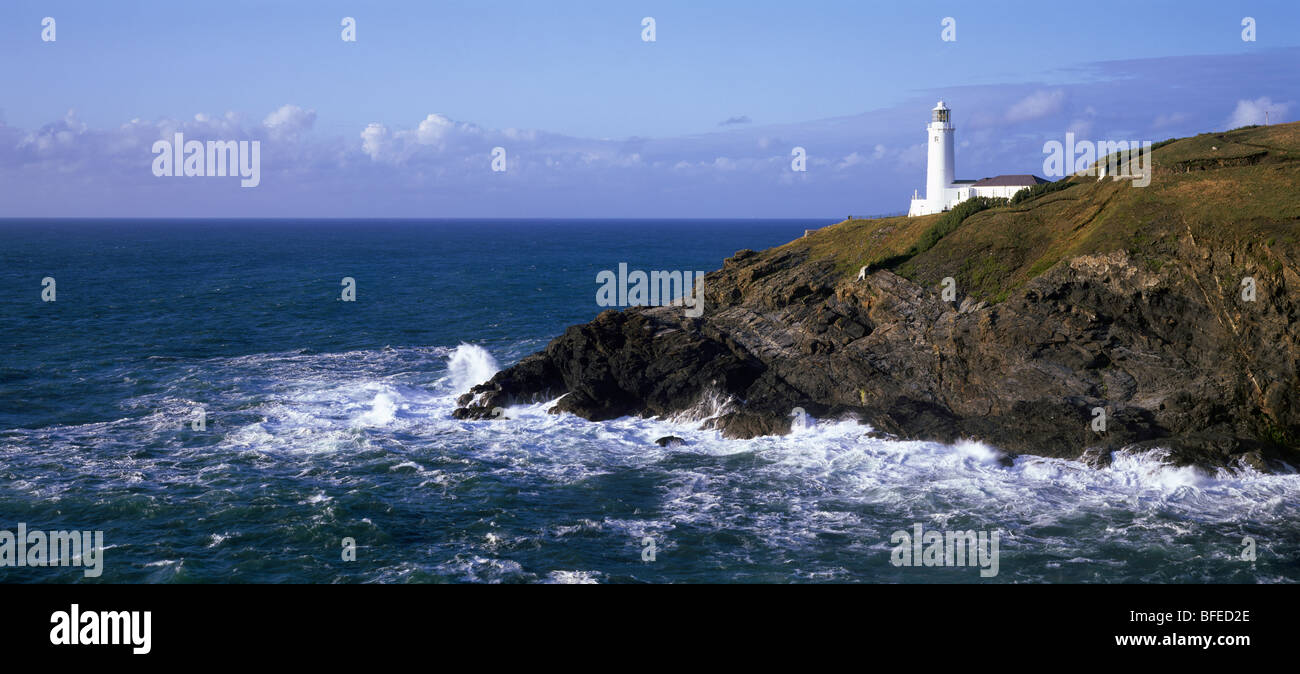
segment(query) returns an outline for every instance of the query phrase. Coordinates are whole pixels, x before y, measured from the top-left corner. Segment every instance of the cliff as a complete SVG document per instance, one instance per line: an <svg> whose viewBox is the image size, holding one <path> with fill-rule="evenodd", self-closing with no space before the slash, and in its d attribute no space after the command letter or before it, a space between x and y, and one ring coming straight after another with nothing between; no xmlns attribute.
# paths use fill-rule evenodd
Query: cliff
<svg viewBox="0 0 1300 674"><path fill-rule="evenodd" d="M816 418L852 417L897 437L949 441L973 437L1012 452L1105 461L1115 449L1167 448L1172 463L1265 469L1300 465L1297 302L1300 211L1300 122L1201 135L1158 144L1150 185L1080 176L1045 187L1010 205L926 217L844 221L772 250L739 252L706 277L704 316L689 319L681 307L638 307L602 313L588 324L571 327L540 352L527 357L461 397L458 418L489 418L494 407L561 396L553 409L600 421L624 415L665 415L685 412L714 397L730 401L722 413L704 422L735 438L788 432L796 406ZM944 278L952 278L955 300L943 301ZM1105 410L1105 430L1097 429L1095 408Z"/></svg>

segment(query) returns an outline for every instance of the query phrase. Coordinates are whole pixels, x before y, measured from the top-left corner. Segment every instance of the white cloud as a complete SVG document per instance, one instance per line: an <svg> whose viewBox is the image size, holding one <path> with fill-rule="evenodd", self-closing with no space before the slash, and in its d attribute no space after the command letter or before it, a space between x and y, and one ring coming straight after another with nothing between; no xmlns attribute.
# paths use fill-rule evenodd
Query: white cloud
<svg viewBox="0 0 1300 674"><path fill-rule="evenodd" d="M1264 124L1266 120L1265 112L1268 112L1267 122L1274 123L1284 121L1284 116L1290 108L1290 103L1275 103L1268 97L1263 97L1253 100L1239 100L1235 109L1227 124L1229 129L1258 124Z"/></svg>
<svg viewBox="0 0 1300 674"><path fill-rule="evenodd" d="M1156 116L1152 123L1153 128L1160 129L1180 124L1188 120L1189 116L1182 112L1170 112L1160 114Z"/></svg>
<svg viewBox="0 0 1300 674"><path fill-rule="evenodd" d="M1012 105L1007 111L1005 117L1008 122L1022 122L1041 118L1059 112L1062 108L1065 96L1064 91L1060 89L1050 91L1042 90L1035 92Z"/></svg>
<svg viewBox="0 0 1300 674"><path fill-rule="evenodd" d="M299 133L310 129L316 120L316 112L312 110L306 110L296 105L286 104L271 113L264 119L263 124L268 130L272 138L281 139L296 139Z"/></svg>
<svg viewBox="0 0 1300 674"><path fill-rule="evenodd" d="M838 164L836 168L839 169L843 169L858 165L866 162L866 158L858 152L853 152L842 159ZM876 148L880 148L879 144Z"/></svg>
<svg viewBox="0 0 1300 674"><path fill-rule="evenodd" d="M615 157L612 162L616 166L627 168L640 166L644 164L642 157L639 153L633 153L629 155L620 155Z"/></svg>
<svg viewBox="0 0 1300 674"><path fill-rule="evenodd" d="M388 144L389 132L385 125L378 123L370 123L361 133L363 151L373 159L378 160Z"/></svg>
<svg viewBox="0 0 1300 674"><path fill-rule="evenodd" d="M18 146L33 149L38 153L45 154L59 148L67 148L73 144L77 137L87 132L87 125L79 119L75 109L70 109L61 120L43 126L40 130L27 133Z"/></svg>
<svg viewBox="0 0 1300 674"><path fill-rule="evenodd" d="M901 153L898 151L891 151L883 144L878 143L874 145L870 154L855 151L843 157L834 163L835 170L842 170L875 162L885 159L891 155L897 156ZM817 159L810 160L815 164Z"/></svg>
<svg viewBox="0 0 1300 674"><path fill-rule="evenodd" d="M363 141L362 148L372 159L400 163L415 159L428 159L449 151L453 157L488 151L483 147L487 139L494 143L505 144L507 140L518 142L534 142L538 135L534 132L511 129L506 132L498 131L487 131L472 123L458 122L438 113L430 113L413 128L391 130L383 124L372 123L360 133Z"/></svg>
<svg viewBox="0 0 1300 674"><path fill-rule="evenodd" d="M520 140L530 142L534 141L538 138L538 134L535 130L529 129L524 130L513 128L505 128L502 132L505 137L512 140Z"/></svg>
<svg viewBox="0 0 1300 674"><path fill-rule="evenodd" d="M927 156L928 146L924 143L920 143L909 146L899 153L899 161L902 165L910 167L924 167L928 159Z"/></svg>
<svg viewBox="0 0 1300 674"><path fill-rule="evenodd" d="M441 142L448 133L453 132L456 124L442 114L431 113L417 126L416 137L418 143L425 145L437 144Z"/></svg>
<svg viewBox="0 0 1300 674"><path fill-rule="evenodd" d="M449 143L468 138L481 136L483 130L475 124L463 122L457 122L443 115L436 113L432 113L419 123L414 133L414 142L420 145L435 146L440 150L446 147ZM410 132L397 132L396 136L409 140Z"/></svg>

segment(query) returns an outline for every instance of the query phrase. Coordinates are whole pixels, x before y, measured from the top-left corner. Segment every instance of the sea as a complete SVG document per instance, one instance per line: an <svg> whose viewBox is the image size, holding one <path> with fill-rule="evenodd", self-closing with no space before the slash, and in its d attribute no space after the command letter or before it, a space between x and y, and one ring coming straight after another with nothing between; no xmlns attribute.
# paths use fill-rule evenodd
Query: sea
<svg viewBox="0 0 1300 674"><path fill-rule="evenodd" d="M0 531L103 531L102 574L90 578L80 566L0 565L0 582L129 583L1268 583L1300 581L1300 475L1171 468L1158 451L1118 454L1106 468L1023 455L1006 464L999 448L974 441L948 444L880 438L855 420L815 419L789 436L734 441L700 427L707 410L670 419L623 418L599 423L547 412L548 403L514 406L499 420L454 420L456 396L598 313L596 274L619 269L710 271L739 249L777 246L831 220L10 220L0 221ZM901 551L916 531L996 535L997 572L971 564L928 564ZM685 443L661 448L654 440L670 434Z"/></svg>

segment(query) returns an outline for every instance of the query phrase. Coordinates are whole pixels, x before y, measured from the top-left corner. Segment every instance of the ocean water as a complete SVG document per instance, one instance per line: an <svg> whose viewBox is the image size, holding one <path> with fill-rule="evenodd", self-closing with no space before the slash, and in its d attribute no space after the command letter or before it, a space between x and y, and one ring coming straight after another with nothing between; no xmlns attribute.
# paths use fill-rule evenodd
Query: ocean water
<svg viewBox="0 0 1300 674"><path fill-rule="evenodd" d="M631 269L712 270L737 249L776 246L825 221L0 221L0 530L102 530L105 544L103 576L88 580L79 568L0 568L0 582L1290 582L1300 579L1300 475L1210 474L1164 466L1158 454L1122 455L1107 469L1026 456L1004 466L994 446L875 440L857 423L821 419L788 437L724 440L691 417L592 423L534 405L512 408L502 422L451 419L455 396L597 312L595 274L625 261ZM893 532L929 530L998 532L999 574L983 579L975 567L904 567L891 564ZM356 278L356 302L339 301L344 276ZM56 279L56 302L41 302L42 278ZM653 440L669 434L685 438L686 445L662 449ZM356 541L356 561L342 559L344 538ZM1254 539L1255 561L1240 559L1246 537ZM205 410L205 430L190 427L198 408Z"/></svg>

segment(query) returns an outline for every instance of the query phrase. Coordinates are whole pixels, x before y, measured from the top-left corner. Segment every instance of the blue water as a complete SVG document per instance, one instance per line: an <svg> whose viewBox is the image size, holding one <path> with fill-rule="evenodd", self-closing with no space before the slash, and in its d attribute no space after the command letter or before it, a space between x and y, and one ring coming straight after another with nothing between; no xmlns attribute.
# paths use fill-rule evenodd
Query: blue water
<svg viewBox="0 0 1300 674"><path fill-rule="evenodd" d="M879 440L854 423L823 420L793 436L733 442L699 428L699 418L722 409L726 400L679 419L588 422L534 405L512 409L506 421L457 421L450 417L456 395L597 313L595 274L625 261L632 269L712 270L738 249L778 246L823 221L159 221L0 221L0 529L102 529L107 550L101 582L779 582L822 581L993 582L1270 582L1300 580L1300 475L1208 475L1162 466L1157 455L1125 456L1103 471L1070 462L1023 457L1004 467L991 447ZM984 581L975 568L897 567L890 563L891 533L919 522L928 529L1000 531L1000 573ZM0 568L0 582L89 582L78 568ZM660 449L653 440L668 433L686 438L687 446ZM341 278L356 278L356 302L340 301ZM41 278L56 279L56 302L41 302ZM1257 560L1242 561L1243 538L1255 539ZM342 560L342 539L356 540L356 561ZM190 427L200 408L207 428Z"/></svg>

